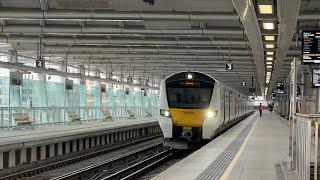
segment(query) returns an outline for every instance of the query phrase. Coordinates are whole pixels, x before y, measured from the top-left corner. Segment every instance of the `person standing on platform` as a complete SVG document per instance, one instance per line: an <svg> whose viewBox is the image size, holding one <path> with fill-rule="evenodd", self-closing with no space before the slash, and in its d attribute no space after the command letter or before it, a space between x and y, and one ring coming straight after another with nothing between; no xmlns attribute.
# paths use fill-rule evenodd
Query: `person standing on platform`
<svg viewBox="0 0 320 180"><path fill-rule="evenodd" d="M263 108L262 103L260 103L259 108L260 114L260 118L262 116L262 112Z"/></svg>

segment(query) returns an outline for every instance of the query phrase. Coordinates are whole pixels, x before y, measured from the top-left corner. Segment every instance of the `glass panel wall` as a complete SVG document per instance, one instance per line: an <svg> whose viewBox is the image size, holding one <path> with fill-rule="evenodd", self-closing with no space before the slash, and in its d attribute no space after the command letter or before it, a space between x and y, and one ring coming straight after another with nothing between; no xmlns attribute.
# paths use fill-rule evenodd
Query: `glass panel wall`
<svg viewBox="0 0 320 180"><path fill-rule="evenodd" d="M68 112L75 112L84 122L91 121L99 121L103 120L107 110L112 118L128 118L131 113L137 117L145 117L149 112L153 116L157 115L158 96L155 91L146 92L140 88L135 88L127 86L102 83L95 81L75 79L68 78L52 75L46 75L34 73L22 74L22 84L20 85L10 83L10 69L0 69L0 129L9 129L17 125L14 116L15 114L24 113L28 115L34 126L66 124L70 122ZM65 79L72 80L72 88L68 87ZM105 90L102 90L101 85L105 85Z"/></svg>

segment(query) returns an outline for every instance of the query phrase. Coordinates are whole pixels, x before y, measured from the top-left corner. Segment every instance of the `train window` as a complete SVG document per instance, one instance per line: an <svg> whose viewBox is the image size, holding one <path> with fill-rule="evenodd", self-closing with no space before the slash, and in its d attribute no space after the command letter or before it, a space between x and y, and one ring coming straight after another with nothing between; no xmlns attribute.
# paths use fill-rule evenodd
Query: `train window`
<svg viewBox="0 0 320 180"><path fill-rule="evenodd" d="M208 108L210 101L212 92L212 88L169 88L171 87L167 88L168 103L170 108Z"/></svg>

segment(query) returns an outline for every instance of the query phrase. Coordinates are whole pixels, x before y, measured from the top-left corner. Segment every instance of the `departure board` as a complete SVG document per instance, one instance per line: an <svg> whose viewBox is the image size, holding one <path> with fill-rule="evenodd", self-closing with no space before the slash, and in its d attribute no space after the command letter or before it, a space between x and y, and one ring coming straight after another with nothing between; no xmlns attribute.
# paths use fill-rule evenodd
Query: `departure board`
<svg viewBox="0 0 320 180"><path fill-rule="evenodd" d="M320 69L312 69L312 87L320 87Z"/></svg>
<svg viewBox="0 0 320 180"><path fill-rule="evenodd" d="M302 31L302 63L307 63L305 64L312 63L320 63L320 45L319 41L320 37L320 30L318 31Z"/></svg>
<svg viewBox="0 0 320 180"><path fill-rule="evenodd" d="M282 82L277 82L277 93L281 94L284 93L284 83Z"/></svg>

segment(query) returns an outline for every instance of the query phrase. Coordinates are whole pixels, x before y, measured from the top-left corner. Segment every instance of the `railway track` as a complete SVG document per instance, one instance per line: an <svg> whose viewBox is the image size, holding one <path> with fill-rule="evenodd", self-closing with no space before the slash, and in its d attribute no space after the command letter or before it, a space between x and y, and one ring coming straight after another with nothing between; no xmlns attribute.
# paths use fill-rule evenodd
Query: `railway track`
<svg viewBox="0 0 320 180"><path fill-rule="evenodd" d="M101 150L76 157L71 158L56 162L45 165L30 169L20 172L0 177L0 180L7 180L20 179L28 177L32 177L38 174L57 169L86 160L93 158L112 152L116 151L120 149L135 145L140 143L158 138L163 136L160 134L156 134L156 135L140 139L133 141L128 142L114 146Z"/></svg>
<svg viewBox="0 0 320 180"><path fill-rule="evenodd" d="M156 143L151 145L150 145L116 157L97 163L77 170L51 179L53 180L76 179L88 179L92 180L99 179L112 179L131 178L136 177L141 174L157 166L161 163L169 159L173 156L173 151L170 149L164 149L161 143ZM104 170L111 166L116 166L123 163L127 159L136 159L139 161L132 165L115 173L111 174ZM155 154L144 159L139 157L145 156L145 154L150 154L150 152L156 153Z"/></svg>

